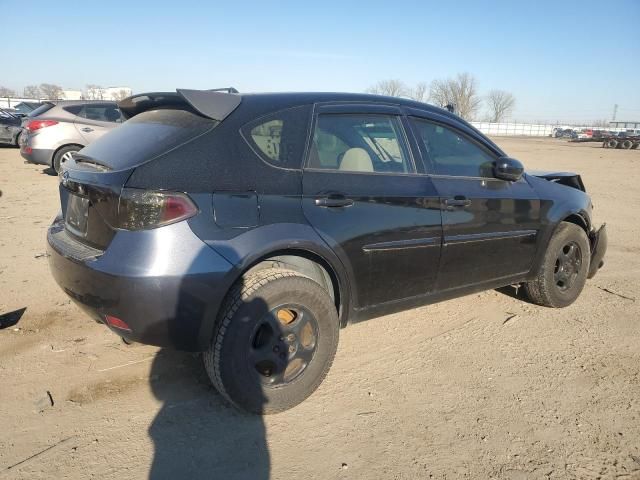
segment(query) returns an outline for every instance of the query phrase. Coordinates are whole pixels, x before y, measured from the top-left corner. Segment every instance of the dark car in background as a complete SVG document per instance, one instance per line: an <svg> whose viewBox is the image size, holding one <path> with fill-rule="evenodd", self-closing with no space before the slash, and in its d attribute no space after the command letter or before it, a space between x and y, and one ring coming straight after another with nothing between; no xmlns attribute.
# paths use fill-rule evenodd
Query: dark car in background
<svg viewBox="0 0 640 480"><path fill-rule="evenodd" d="M0 108L0 144L5 144L17 146L22 130L20 117L13 112L6 109Z"/></svg>
<svg viewBox="0 0 640 480"><path fill-rule="evenodd" d="M125 339L204 353L204 364L215 387L234 405L257 413L273 413L292 407L314 392L327 373L337 348L340 327L380 315L488 289L520 283L531 302L551 307L565 307L576 300L587 280L601 267L607 244L606 230L594 228L591 201L578 174L554 172L523 173L523 166L460 117L439 108L406 99L360 94L311 93L241 94L180 89L175 93L148 93L128 98L118 105L129 120L74 155L62 167L60 178L61 212L47 231L51 271L60 287L91 316Z"/></svg>
<svg viewBox="0 0 640 480"><path fill-rule="evenodd" d="M47 101L30 113L23 121L24 130L20 143L20 153L28 162L51 166L57 173L61 163L68 160L75 153L122 123L122 116L115 102L99 101Z"/></svg>

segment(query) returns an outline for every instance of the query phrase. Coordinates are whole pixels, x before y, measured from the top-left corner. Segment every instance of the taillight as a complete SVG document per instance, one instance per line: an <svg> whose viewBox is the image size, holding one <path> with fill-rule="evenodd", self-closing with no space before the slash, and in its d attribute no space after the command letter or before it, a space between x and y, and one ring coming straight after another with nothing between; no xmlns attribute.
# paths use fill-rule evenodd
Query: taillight
<svg viewBox="0 0 640 480"><path fill-rule="evenodd" d="M155 228L178 222L194 216L198 211L196 206L186 194L174 192L154 191L131 188L123 188L119 199L115 221L113 227L128 230L141 230Z"/></svg>
<svg viewBox="0 0 640 480"><path fill-rule="evenodd" d="M26 124L25 128L30 131L32 132L40 129L58 124L58 122L53 120L31 120Z"/></svg>

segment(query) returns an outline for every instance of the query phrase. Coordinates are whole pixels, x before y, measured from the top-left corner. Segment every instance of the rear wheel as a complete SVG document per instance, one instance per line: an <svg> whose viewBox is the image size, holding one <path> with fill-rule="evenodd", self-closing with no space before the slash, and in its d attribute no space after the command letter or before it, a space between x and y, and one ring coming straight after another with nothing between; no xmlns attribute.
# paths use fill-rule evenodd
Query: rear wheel
<svg viewBox="0 0 640 480"><path fill-rule="evenodd" d="M618 144L618 142L614 139L610 139L608 142L608 147L611 148L617 148Z"/></svg>
<svg viewBox="0 0 640 480"><path fill-rule="evenodd" d="M580 227L574 224L566 222L561 222L548 245L537 276L533 281L525 283L524 290L530 300L535 303L543 306L559 308L568 306L575 301L582 291L588 275L590 259L590 245L585 231Z"/></svg>
<svg viewBox="0 0 640 480"><path fill-rule="evenodd" d="M624 149L629 149L632 147L633 143L631 140L626 140L622 142L621 147Z"/></svg>
<svg viewBox="0 0 640 480"><path fill-rule="evenodd" d="M263 414L276 413L291 408L301 402L316 390L328 372L337 349L339 325L336 308L327 291L317 283L309 278L291 270L272 268L257 271L242 278L230 292L218 322L210 348L204 354L204 364L211 380L221 394L237 407L251 412Z"/></svg>
<svg viewBox="0 0 640 480"><path fill-rule="evenodd" d="M73 154L78 152L82 147L77 145L71 145L60 148L56 153L55 152L52 163L52 166L56 172L59 172L61 164L71 159Z"/></svg>

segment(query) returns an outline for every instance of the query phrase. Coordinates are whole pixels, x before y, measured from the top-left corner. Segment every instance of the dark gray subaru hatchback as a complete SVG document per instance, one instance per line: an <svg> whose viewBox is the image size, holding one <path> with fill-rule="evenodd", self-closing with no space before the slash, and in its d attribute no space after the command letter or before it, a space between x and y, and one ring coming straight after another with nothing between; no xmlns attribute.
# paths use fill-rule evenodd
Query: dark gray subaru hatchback
<svg viewBox="0 0 640 480"><path fill-rule="evenodd" d="M520 283L531 302L560 308L575 302L587 280L602 266L607 244L606 230L593 228L591 201L578 174L557 172L524 173L522 165L462 119L442 109L404 99L357 94L311 93L245 94L229 91L179 90L175 93L148 93L124 99L118 106L128 120L63 163L60 174L61 213L48 230L51 270L60 287L90 315L127 340L204 353L205 366L214 385L233 405L258 413L273 413L295 406L313 392L327 374L337 349L339 327L361 320L486 289Z"/></svg>

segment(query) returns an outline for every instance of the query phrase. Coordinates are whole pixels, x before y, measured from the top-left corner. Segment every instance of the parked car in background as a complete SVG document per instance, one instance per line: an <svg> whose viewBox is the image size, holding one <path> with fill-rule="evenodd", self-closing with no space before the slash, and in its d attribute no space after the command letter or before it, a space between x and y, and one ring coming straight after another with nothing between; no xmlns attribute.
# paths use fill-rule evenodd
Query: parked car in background
<svg viewBox="0 0 640 480"><path fill-rule="evenodd" d="M213 384L232 404L255 413L274 413L297 405L319 386L332 364L341 327L373 317L504 285L521 284L530 301L550 307L565 307L576 301L586 282L601 268L607 245L606 229L597 229L592 217L592 203L579 174L550 172L525 173L522 164L458 116L440 108L407 99L361 94L313 93L233 94L213 91L183 90L137 95L119 103L128 121L68 159L59 175L61 211L47 232L52 275L63 290L92 317L126 339L204 353L205 366Z"/></svg>
<svg viewBox="0 0 640 480"><path fill-rule="evenodd" d="M573 129L564 129L559 136L561 138L566 138L573 139L578 138L578 132Z"/></svg>
<svg viewBox="0 0 640 480"><path fill-rule="evenodd" d="M120 111L115 102L97 101L47 101L33 111L23 121L24 130L20 144L20 154L29 162L39 164L48 165L58 171L61 163L67 160L74 154L120 124L123 120Z"/></svg>
<svg viewBox="0 0 640 480"><path fill-rule="evenodd" d="M17 145L22 131L21 124L21 120L15 113L8 110L0 108L0 143L4 144Z"/></svg>

